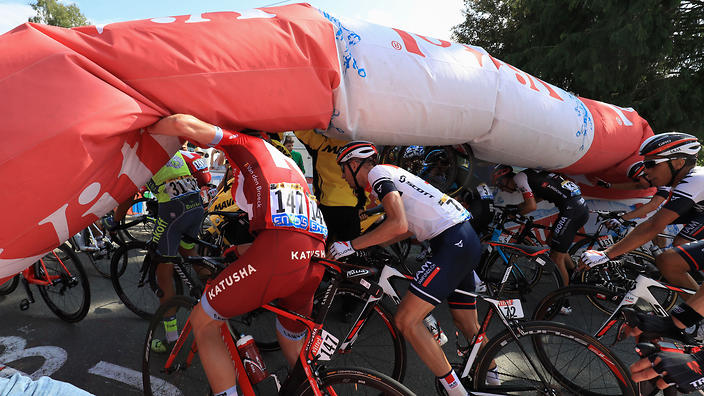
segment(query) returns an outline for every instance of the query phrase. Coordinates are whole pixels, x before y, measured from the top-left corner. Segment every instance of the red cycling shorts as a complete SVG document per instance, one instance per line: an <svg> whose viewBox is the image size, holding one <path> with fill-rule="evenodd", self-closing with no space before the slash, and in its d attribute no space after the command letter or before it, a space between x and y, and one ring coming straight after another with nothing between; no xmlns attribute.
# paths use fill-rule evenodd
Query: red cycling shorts
<svg viewBox="0 0 704 396"><path fill-rule="evenodd" d="M321 280L324 270L324 266L311 263L311 256L325 257L325 247L322 241L300 232L284 230L263 230L257 236L253 243L242 256L228 266L214 281L201 299L201 304L207 315L219 320L240 315L254 310L275 299L281 306L307 316L311 313L314 294ZM279 316L279 320L285 329L294 333L299 333L306 329L301 323Z"/></svg>

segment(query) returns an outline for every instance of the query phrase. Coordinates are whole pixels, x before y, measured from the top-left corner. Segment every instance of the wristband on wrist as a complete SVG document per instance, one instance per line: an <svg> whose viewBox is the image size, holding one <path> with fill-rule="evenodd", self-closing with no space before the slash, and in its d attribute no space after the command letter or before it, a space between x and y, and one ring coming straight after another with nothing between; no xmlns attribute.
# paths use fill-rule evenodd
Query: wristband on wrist
<svg viewBox="0 0 704 396"><path fill-rule="evenodd" d="M672 317L677 319L684 324L685 328L690 327L700 322L704 317L691 307L685 303L681 303L673 308L670 313Z"/></svg>
<svg viewBox="0 0 704 396"><path fill-rule="evenodd" d="M208 145L208 146L213 147L217 145L221 141L223 136L223 132L221 128L217 126L215 126L215 135L213 139Z"/></svg>

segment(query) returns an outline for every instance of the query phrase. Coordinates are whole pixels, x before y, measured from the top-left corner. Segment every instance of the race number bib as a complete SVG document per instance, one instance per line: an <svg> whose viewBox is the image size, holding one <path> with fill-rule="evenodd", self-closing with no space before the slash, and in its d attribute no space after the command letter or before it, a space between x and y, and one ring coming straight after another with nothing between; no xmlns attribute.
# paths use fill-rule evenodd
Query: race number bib
<svg viewBox="0 0 704 396"><path fill-rule="evenodd" d="M180 178L167 181L164 185L164 192L172 199L188 193L195 192L199 191L198 185L196 180L190 176Z"/></svg>
<svg viewBox="0 0 704 396"><path fill-rule="evenodd" d="M486 183L481 183L476 187L478 194L479 192L480 199L485 200L493 200L494 196L490 189Z"/></svg>
<svg viewBox="0 0 704 396"><path fill-rule="evenodd" d="M520 299L513 299L509 300L505 300L499 301L497 306L504 314L508 319L519 319L524 317L524 315Z"/></svg>
<svg viewBox="0 0 704 396"><path fill-rule="evenodd" d="M309 213L310 227L309 231L312 233L320 234L327 238L328 230L326 224L323 217L322 212L318 207L317 202L314 195L308 195Z"/></svg>
<svg viewBox="0 0 704 396"><path fill-rule="evenodd" d="M272 222L274 226L289 227L294 227L300 229L307 230L309 226L309 222L307 210L307 198L303 189L299 184L293 183L278 183L270 185L270 197Z"/></svg>
<svg viewBox="0 0 704 396"><path fill-rule="evenodd" d="M577 196L581 194L581 192L578 186L573 182L569 180L565 180L561 183L561 187L566 190L570 192L571 196Z"/></svg>

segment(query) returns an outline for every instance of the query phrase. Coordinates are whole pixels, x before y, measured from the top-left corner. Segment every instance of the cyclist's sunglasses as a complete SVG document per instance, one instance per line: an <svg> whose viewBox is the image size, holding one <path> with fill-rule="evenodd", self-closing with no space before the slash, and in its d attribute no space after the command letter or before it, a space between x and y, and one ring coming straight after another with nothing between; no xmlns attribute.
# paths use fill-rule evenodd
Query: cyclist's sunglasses
<svg viewBox="0 0 704 396"><path fill-rule="evenodd" d="M668 158L662 158L658 159L654 159L642 161L645 168L650 169L654 168L657 164L664 162L670 161L670 159Z"/></svg>

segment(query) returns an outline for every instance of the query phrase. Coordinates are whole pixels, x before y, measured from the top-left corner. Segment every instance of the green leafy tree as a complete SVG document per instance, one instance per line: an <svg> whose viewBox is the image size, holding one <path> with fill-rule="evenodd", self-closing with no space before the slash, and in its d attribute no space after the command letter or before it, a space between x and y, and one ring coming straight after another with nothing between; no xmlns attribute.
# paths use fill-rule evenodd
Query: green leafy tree
<svg viewBox="0 0 704 396"><path fill-rule="evenodd" d="M60 3L56 0L36 0L29 5L36 11L37 15L29 18L29 22L40 23L68 28L71 27L89 25L89 21L81 12L79 8L76 4L67 5Z"/></svg>
<svg viewBox="0 0 704 396"><path fill-rule="evenodd" d="M558 86L583 96L626 107L634 107L651 125L656 133L675 129L704 136L704 67L704 1L682 0L465 0L465 21L453 28L454 39L461 42L482 46L492 55Z"/></svg>

